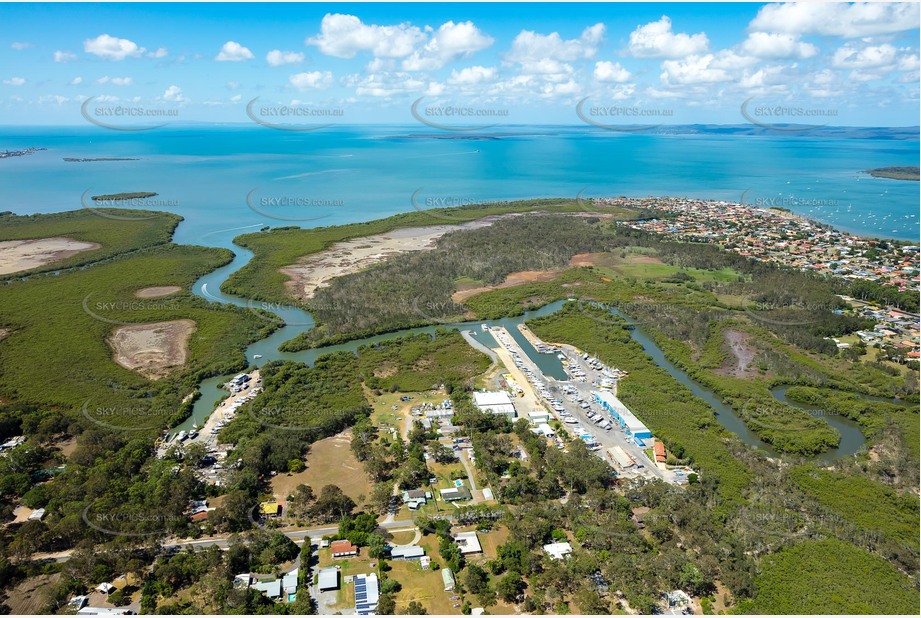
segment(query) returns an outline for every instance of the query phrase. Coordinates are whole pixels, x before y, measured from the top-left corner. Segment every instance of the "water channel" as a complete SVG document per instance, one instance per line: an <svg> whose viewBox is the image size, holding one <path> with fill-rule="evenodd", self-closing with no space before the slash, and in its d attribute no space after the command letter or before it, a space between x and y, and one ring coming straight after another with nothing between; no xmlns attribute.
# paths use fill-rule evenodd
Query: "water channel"
<svg viewBox="0 0 921 618"><path fill-rule="evenodd" d="M433 333L438 328L469 330L474 339L488 346L494 345L494 340L480 325L505 327L533 362L548 376L562 380L567 378L563 365L554 353L539 353L516 327L524 321L552 314L559 310L566 301L560 300L516 317L493 320L450 323L407 329L334 345L295 352L282 352L277 349L281 344L312 328L315 322L309 313L297 307L265 304L246 300L221 292L220 286L231 274L246 264L253 256L247 249L234 245L235 257L230 263L200 278L193 287L194 293L210 301L267 310L278 317L272 319L283 325L269 336L250 345L245 352L246 359L253 366L259 367L268 362L278 360L298 361L311 365L322 355L342 351L355 352L360 346L372 345L385 340L422 333ZM780 455L748 429L738 414L709 389L697 382L666 358L663 352L638 325L629 330L632 337L652 360L714 409L718 420L727 430L737 435L742 442L773 456ZM824 462L855 454L867 443L856 422L837 415L821 415L821 410L789 401L785 395L787 386L779 386L770 391L777 400L822 418L842 434L839 446L817 456L817 460ZM188 430L201 425L214 409L216 402L229 394L222 387L230 376L217 376L203 381L199 387L201 395L194 405L192 415L173 430ZM614 308L611 313L626 317Z"/></svg>

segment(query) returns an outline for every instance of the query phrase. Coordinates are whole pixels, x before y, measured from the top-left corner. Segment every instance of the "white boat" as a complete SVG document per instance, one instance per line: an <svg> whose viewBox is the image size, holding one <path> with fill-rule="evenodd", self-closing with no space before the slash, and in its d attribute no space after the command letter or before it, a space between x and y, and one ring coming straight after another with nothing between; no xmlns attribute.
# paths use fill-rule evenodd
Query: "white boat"
<svg viewBox="0 0 921 618"><path fill-rule="evenodd" d="M187 433L184 431L180 431L178 435L176 436L176 440L181 441L179 442L184 441L187 437Z"/></svg>
<svg viewBox="0 0 921 618"><path fill-rule="evenodd" d="M263 358L261 354L257 354L252 358L257 359Z"/></svg>
<svg viewBox="0 0 921 618"><path fill-rule="evenodd" d="M481 326L482 330L487 331L489 330L489 326L485 323L484 322Z"/></svg>

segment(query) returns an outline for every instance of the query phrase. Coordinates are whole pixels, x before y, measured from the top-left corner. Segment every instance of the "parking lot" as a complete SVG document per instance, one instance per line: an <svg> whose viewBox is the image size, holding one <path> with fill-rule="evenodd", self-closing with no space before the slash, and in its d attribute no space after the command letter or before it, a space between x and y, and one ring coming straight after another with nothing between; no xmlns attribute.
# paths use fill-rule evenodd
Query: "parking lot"
<svg viewBox="0 0 921 618"><path fill-rule="evenodd" d="M592 393L606 388L616 395L617 381L626 375L615 368L609 367L567 345L557 346L541 345L540 350L561 356L570 379L562 381L544 375L512 337L501 331L492 330L492 335L509 354L502 360L509 359L526 378L536 397L565 428L568 433L576 437L582 436L587 445L625 478L644 477L674 483L681 482L681 474L658 467L634 441L626 435L624 429L592 398ZM607 450L613 447L620 447L637 463L633 466L623 469L607 458ZM557 447L562 447L562 441L556 438Z"/></svg>

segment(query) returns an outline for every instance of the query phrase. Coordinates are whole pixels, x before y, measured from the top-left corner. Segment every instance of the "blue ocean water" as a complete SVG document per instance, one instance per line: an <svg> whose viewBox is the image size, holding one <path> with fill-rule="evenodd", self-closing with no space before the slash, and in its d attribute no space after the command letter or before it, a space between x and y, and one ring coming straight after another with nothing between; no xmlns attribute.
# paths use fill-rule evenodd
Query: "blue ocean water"
<svg viewBox="0 0 921 618"><path fill-rule="evenodd" d="M542 197L676 195L775 205L861 235L919 240L919 183L873 178L859 171L875 167L919 164L919 142L877 139L824 139L788 136L760 137L733 135L639 135L550 127L525 127L502 137L425 134L418 126L333 128L301 133L235 125L160 129L135 133L105 130L94 127L0 129L0 150L35 146L49 149L27 156L0 160L0 209L25 214L79 209L95 194L141 191L157 192L152 205L186 217L176 233L176 242L229 247L233 236L266 225L324 226L374 219L418 208L476 202ZM139 160L73 163L62 158L127 157Z"/></svg>

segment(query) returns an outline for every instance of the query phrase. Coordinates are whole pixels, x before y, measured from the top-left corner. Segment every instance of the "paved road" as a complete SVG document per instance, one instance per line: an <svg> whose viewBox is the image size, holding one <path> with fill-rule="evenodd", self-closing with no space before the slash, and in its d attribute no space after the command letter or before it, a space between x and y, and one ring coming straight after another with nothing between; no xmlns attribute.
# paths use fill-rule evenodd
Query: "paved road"
<svg viewBox="0 0 921 618"><path fill-rule="evenodd" d="M301 543L306 539L320 539L324 536L338 533L338 525L334 526L316 527L301 530L289 531L280 531L293 541ZM223 535L219 537L211 537L206 539L182 540L163 544L164 549L175 547L200 547L217 546L225 549L229 543L229 536ZM416 528L414 520L393 520L379 523L379 527L386 530L412 529Z"/></svg>

